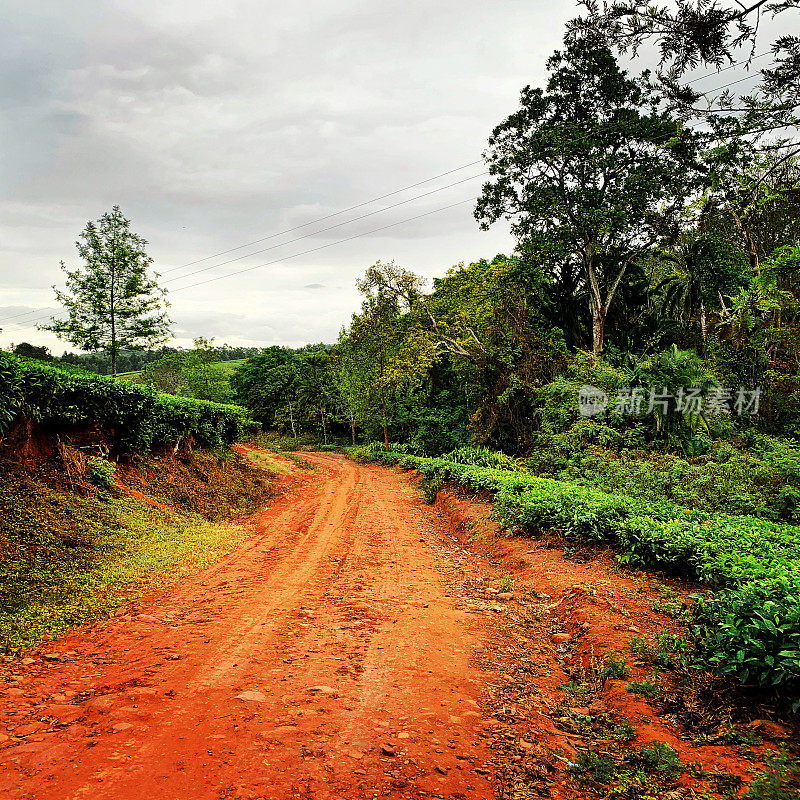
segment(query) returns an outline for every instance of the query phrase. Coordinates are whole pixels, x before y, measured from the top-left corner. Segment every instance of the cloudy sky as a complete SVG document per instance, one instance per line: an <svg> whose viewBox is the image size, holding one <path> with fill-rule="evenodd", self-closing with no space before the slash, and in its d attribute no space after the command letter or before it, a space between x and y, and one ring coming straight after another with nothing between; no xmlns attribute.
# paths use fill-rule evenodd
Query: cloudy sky
<svg viewBox="0 0 800 800"><path fill-rule="evenodd" d="M187 346L196 335L213 336L220 343L264 345L332 341L360 302L353 283L376 260L391 260L431 277L454 265L514 248L506 228L480 232L471 214L483 168L478 161L492 127L515 109L521 86L542 82L546 58L560 43L564 22L576 14L573 0L402 0L281 2L258 0L71 0L4 0L0 14L0 145L0 347L26 340L62 352L66 345L31 324L56 312L51 285L61 283L60 260L77 267L74 241L84 225L117 203L144 239L170 293L176 342ZM358 204L355 210L316 222Z"/></svg>
<svg viewBox="0 0 800 800"><path fill-rule="evenodd" d="M51 285L62 283L59 261L78 266L74 242L84 225L117 203L142 235L170 293L176 341L185 346L197 335L215 336L220 343L264 345L332 341L359 303L354 280L375 260L392 260L430 277L455 264L513 249L506 229L479 232L471 212L484 169L478 161L492 127L514 110L521 86L542 79L546 57L559 43L563 22L575 13L571 2L457 0L254 2L243 0L31 1L5 0L0 15L0 91L2 95L0 189L0 346L26 340L62 351L68 346L29 323L56 312ZM418 182L413 188L319 223L311 222ZM214 259L209 256L268 236L273 237ZM194 284L261 264L266 266L199 285Z"/></svg>

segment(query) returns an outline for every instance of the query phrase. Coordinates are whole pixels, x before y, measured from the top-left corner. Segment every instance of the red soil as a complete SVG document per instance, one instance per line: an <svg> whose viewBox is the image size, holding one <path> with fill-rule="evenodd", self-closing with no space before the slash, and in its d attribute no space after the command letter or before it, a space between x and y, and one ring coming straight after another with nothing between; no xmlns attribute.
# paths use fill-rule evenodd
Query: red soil
<svg viewBox="0 0 800 800"><path fill-rule="evenodd" d="M11 798L127 798L351 798L376 796L473 798L508 797L597 797L563 771L581 748L603 752L572 723L584 714L632 723L639 747L656 740L672 744L685 762L696 761L732 786L754 765L730 746L692 744L678 714L658 714L648 702L624 690L624 683L610 680L588 709L558 688L612 647L623 651L631 636L671 627L672 621L650 609L654 595L612 569L610 557L577 564L543 543L498 537L489 505L444 492L434 509L418 498L408 475L331 456L303 454L318 467L310 473L293 470L277 500L254 517L258 534L223 560L172 589L147 598L114 619L84 628L0 667L0 764L0 796ZM506 571L515 574L515 600L497 605L490 589ZM633 664L635 678L650 671Z"/></svg>

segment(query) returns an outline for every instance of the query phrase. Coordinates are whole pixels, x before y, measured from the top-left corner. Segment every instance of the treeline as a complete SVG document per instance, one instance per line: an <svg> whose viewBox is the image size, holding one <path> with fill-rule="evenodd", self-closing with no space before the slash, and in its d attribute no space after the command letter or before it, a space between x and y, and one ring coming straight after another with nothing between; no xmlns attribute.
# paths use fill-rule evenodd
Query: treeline
<svg viewBox="0 0 800 800"><path fill-rule="evenodd" d="M84 353L76 353L64 352L62 356L54 356L46 346L37 346L23 342L9 348L12 353L31 359L69 365L101 375L111 375L111 358L107 350ZM164 346L157 349L121 350L117 356L117 368L119 373L136 372L142 371L147 365L153 364L166 357L174 356L186 351L178 348ZM224 344L220 346L211 345L207 348L213 352L214 360L219 362L245 359L262 353L267 348L253 347L237 347Z"/></svg>

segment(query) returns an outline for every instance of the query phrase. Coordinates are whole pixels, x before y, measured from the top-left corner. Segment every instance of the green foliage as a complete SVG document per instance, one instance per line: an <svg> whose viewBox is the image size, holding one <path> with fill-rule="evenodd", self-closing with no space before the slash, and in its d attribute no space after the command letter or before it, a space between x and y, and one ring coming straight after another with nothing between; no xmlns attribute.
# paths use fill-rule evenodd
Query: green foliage
<svg viewBox="0 0 800 800"><path fill-rule="evenodd" d="M639 750L638 757L646 769L662 773L671 777L678 777L684 770L684 766L674 748L665 743L656 741L652 744L651 748Z"/></svg>
<svg viewBox="0 0 800 800"><path fill-rule="evenodd" d="M444 459L426 458L396 452L361 449L360 456L420 471L425 477L454 481L470 488L494 492L497 516L508 528L538 531L556 528L566 535L611 542L619 548L621 560L633 565L669 569L716 586L715 593L694 599L693 630L698 655L719 673L764 686L779 686L789 693L800 689L800 541L795 527L748 517L688 510L668 501L651 501L625 495L610 495L589 487L537 477L527 473L461 464ZM682 651L673 650L664 656L682 657Z"/></svg>
<svg viewBox="0 0 800 800"><path fill-rule="evenodd" d="M0 352L0 434L4 433L16 422L23 419L33 420L50 429L97 426L112 434L114 450L118 452L140 452L194 441L201 446L220 447L238 440L252 432L253 425L242 408L160 394L148 388L100 376L66 371L38 362L27 361Z"/></svg>
<svg viewBox="0 0 800 800"><path fill-rule="evenodd" d="M513 592L513 576L509 573L502 577L498 584L498 593L508 593Z"/></svg>
<svg viewBox="0 0 800 800"><path fill-rule="evenodd" d="M600 677L604 678L623 679L630 676L630 670L627 666L625 658L622 654L611 649L605 656L603 667L600 672Z"/></svg>
<svg viewBox="0 0 800 800"><path fill-rule="evenodd" d="M580 293L591 310L591 344L596 356L603 348L605 316L628 269L666 231L692 189L692 133L667 114L656 112L657 101L648 87L647 76L631 77L620 67L607 43L599 36L565 37L563 50L555 52L547 64L550 75L545 89L524 87L519 109L493 130L487 155L493 179L485 184L475 212L484 229L501 218L508 219L526 257L562 283L561 292L572 301L574 314L574 298Z"/></svg>
<svg viewBox="0 0 800 800"><path fill-rule="evenodd" d="M800 774L800 762L788 754L783 748L779 753L768 752L765 769L755 776L743 800L799 800L800 792L797 787L797 779Z"/></svg>
<svg viewBox="0 0 800 800"><path fill-rule="evenodd" d="M110 488L114 485L116 472L116 467L114 463L100 457L94 456L87 459L86 466L87 475L92 483L101 488Z"/></svg>
<svg viewBox="0 0 800 800"><path fill-rule="evenodd" d="M425 478L420 482L419 487L420 490L429 504L434 504L439 492L443 486L443 482L440 478Z"/></svg>
<svg viewBox="0 0 800 800"><path fill-rule="evenodd" d="M641 681L635 680L628 683L626 687L626 691L649 698L653 698L657 696L660 690L658 685L648 680Z"/></svg>
<svg viewBox="0 0 800 800"><path fill-rule="evenodd" d="M518 468L518 464L516 460L500 452L483 447L460 447L443 456L447 460L463 464L500 469L508 469L513 470Z"/></svg>
<svg viewBox="0 0 800 800"><path fill-rule="evenodd" d="M685 638L673 635L668 631L662 631L652 640L647 637L632 637L629 643L629 649L642 660L662 668L672 668L678 666L686 666L688 658L688 644Z"/></svg>

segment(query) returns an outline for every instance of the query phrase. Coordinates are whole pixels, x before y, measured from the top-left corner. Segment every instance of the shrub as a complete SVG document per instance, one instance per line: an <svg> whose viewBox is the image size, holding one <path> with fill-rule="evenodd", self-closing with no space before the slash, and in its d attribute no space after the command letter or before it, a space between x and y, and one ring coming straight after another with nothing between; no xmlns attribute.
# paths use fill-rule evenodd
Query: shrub
<svg viewBox="0 0 800 800"><path fill-rule="evenodd" d="M30 419L52 428L77 427L99 427L111 434L114 450L118 452L145 452L158 447L174 446L193 440L200 446L221 447L245 437L254 431L255 425L242 408L161 394L147 387L88 373L68 372L40 362L33 362L0 352L0 436L20 419Z"/></svg>
<svg viewBox="0 0 800 800"><path fill-rule="evenodd" d="M671 570L712 585L714 592L695 598L692 629L698 656L719 674L795 692L800 688L800 540L797 527L748 516L736 516L685 508L668 500L654 500L622 494L612 495L591 487L534 476L524 472L463 464L445 458L425 458L393 452L361 450L360 456L406 469L418 469L425 477L453 481L472 489L494 492L497 517L509 529L524 529L532 533L556 528L566 535L613 543L620 550L619 560L633 565ZM682 651L663 654L682 659Z"/></svg>
<svg viewBox="0 0 800 800"><path fill-rule="evenodd" d="M87 459L86 467L86 471L89 478L92 483L102 488L111 488L114 484L116 469L115 464L101 457L91 457Z"/></svg>

